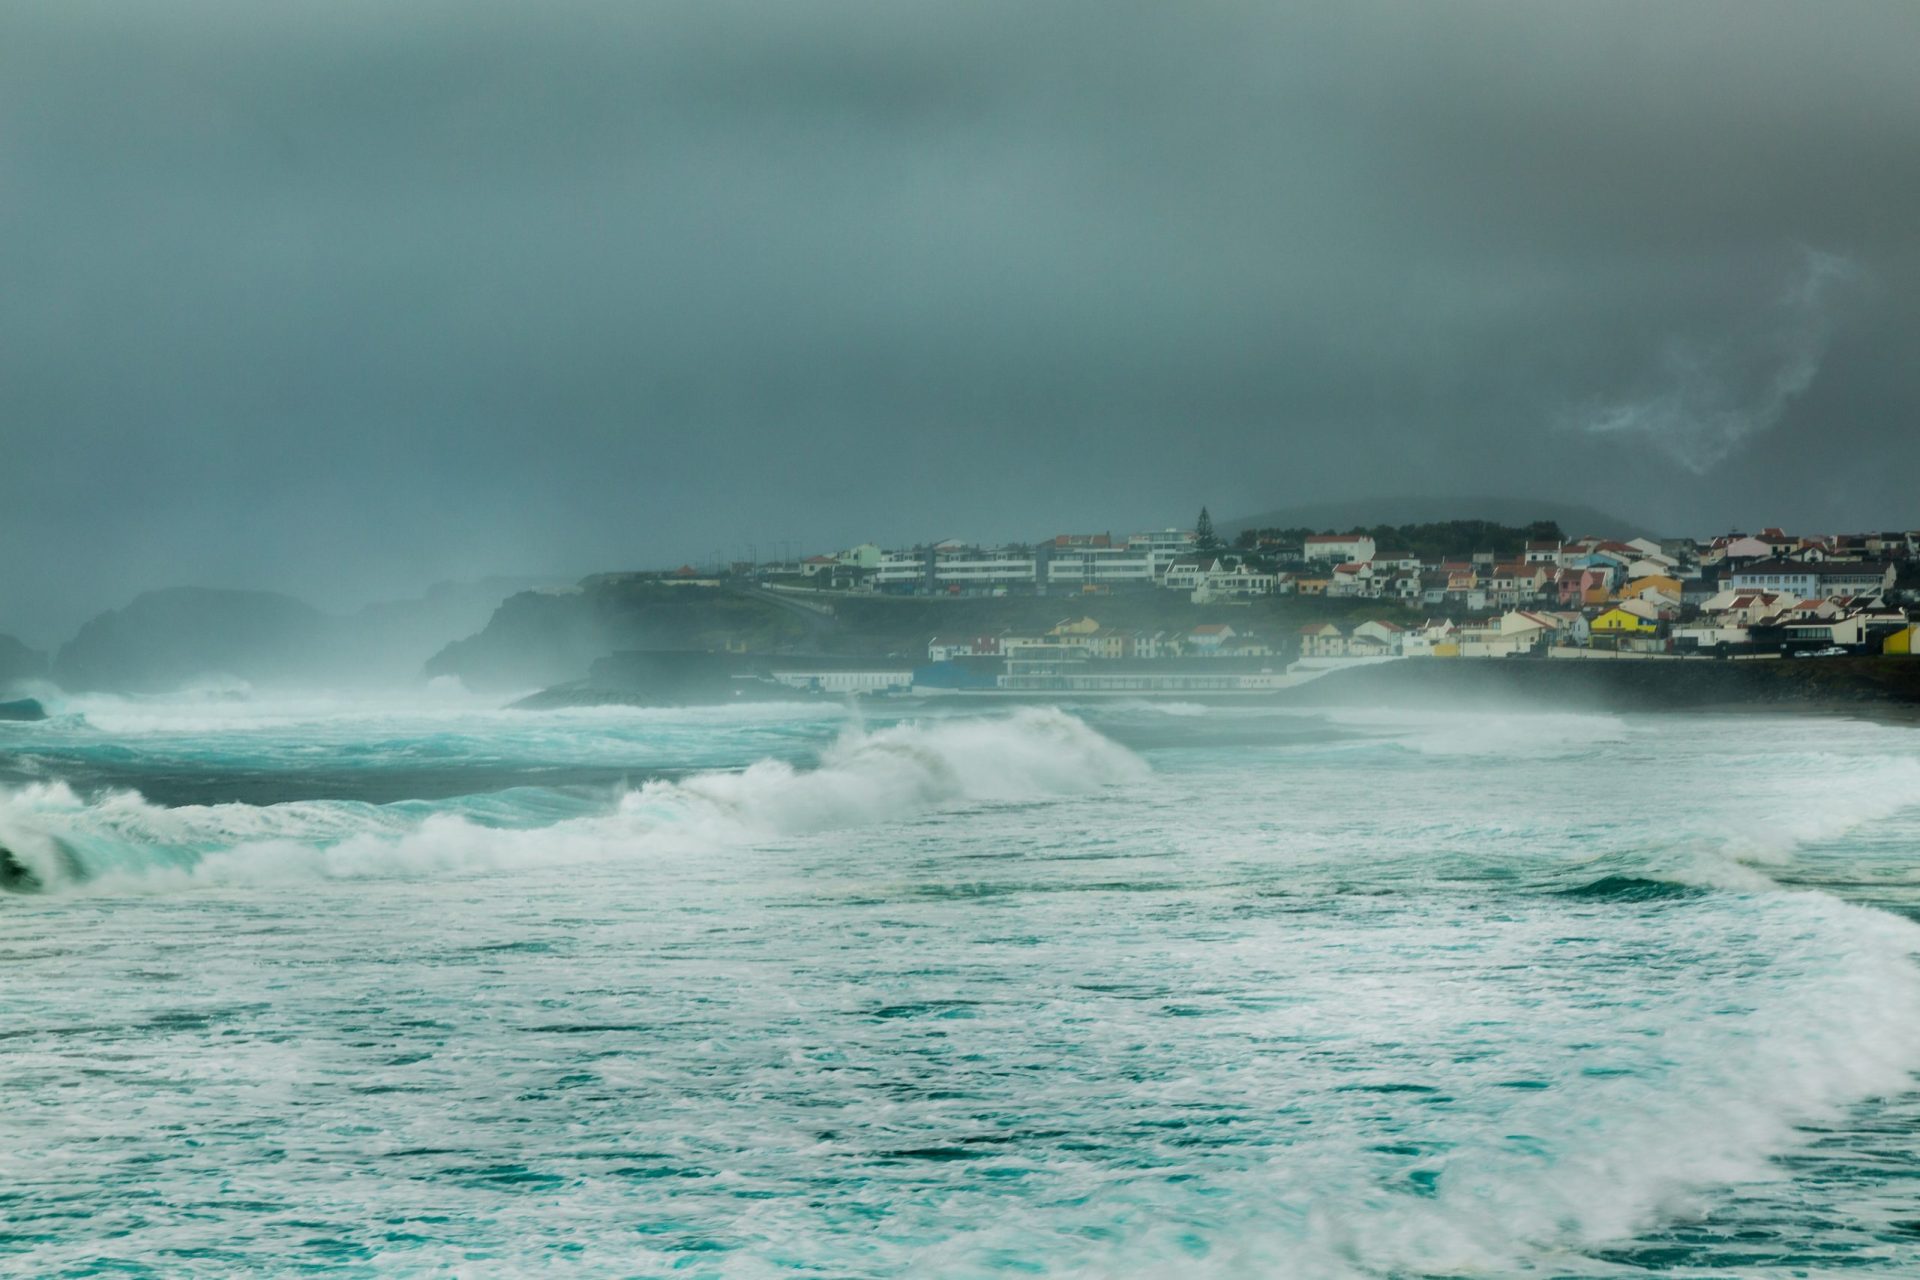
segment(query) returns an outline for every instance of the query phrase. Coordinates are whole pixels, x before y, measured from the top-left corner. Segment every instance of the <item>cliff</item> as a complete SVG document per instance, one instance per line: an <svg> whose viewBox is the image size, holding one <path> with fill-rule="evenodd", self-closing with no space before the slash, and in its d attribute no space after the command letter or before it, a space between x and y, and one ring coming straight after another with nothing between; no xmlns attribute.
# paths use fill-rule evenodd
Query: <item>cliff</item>
<svg viewBox="0 0 1920 1280"><path fill-rule="evenodd" d="M326 617L313 607L291 597L267 592L175 588L143 594L122 609L103 613L88 621L57 655L52 670L54 680L69 691L164 692L205 679L232 678L254 682L279 682L316 666L325 643Z"/></svg>
<svg viewBox="0 0 1920 1280"><path fill-rule="evenodd" d="M832 621L754 594L710 587L675 586L631 575L601 575L568 589L524 592L506 599L479 633L446 646L425 664L428 676L455 675L471 690L518 690L583 680L596 660L622 650L744 650L766 654L799 646Z"/></svg>
<svg viewBox="0 0 1920 1280"><path fill-rule="evenodd" d="M441 584L419 598L374 604L348 615L329 615L298 599L278 593L197 588L174 588L142 594L124 608L95 616L60 650L51 667L52 678L67 690L158 694L204 682L242 681L255 686L312 687L395 687L419 681L423 662L450 640L480 628L505 596L526 586L526 580L497 580Z"/></svg>

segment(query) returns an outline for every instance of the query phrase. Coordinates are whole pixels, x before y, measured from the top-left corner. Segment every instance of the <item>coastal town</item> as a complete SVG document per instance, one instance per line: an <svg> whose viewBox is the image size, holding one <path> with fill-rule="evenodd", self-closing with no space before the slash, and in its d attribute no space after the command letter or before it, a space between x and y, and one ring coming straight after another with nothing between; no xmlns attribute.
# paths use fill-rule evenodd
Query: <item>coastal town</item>
<svg viewBox="0 0 1920 1280"><path fill-rule="evenodd" d="M1204 510L1194 528L1111 534L1062 534L1035 544L985 546L953 540L894 550L868 544L792 562L728 566L728 573L795 600L879 595L949 600L1017 596L1058 598L1061 616L1049 625L970 634L937 627L923 650L895 662L780 671L776 680L824 692L1253 692L1281 688L1332 669L1403 659L1742 660L1914 654L1920 645L1912 606L1920 603L1920 532L1792 533L1773 527L1704 539L1566 535L1547 523L1517 530L1468 522L1364 531L1244 530L1230 543L1216 535ZM1118 626L1102 621L1103 603L1143 593L1175 593L1195 605L1246 606L1247 622L1211 620L1180 628ZM1277 631L1254 620L1256 603L1291 597L1332 614ZM687 566L668 578L702 585L716 580Z"/></svg>

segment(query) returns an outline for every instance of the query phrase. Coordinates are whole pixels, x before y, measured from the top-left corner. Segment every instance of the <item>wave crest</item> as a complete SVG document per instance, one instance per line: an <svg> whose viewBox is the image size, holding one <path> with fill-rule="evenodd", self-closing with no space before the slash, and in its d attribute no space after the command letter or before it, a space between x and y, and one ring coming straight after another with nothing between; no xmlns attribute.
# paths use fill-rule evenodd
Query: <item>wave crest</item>
<svg viewBox="0 0 1920 1280"><path fill-rule="evenodd" d="M1042 800L1140 780L1149 772L1141 759L1063 711L1034 708L992 718L906 723L875 731L849 730L809 769L766 758L742 770L699 773L677 781L655 780L623 795L611 811L530 826L486 825L462 813L333 801L164 808L128 790L83 798L63 783L42 783L0 793L0 887L40 890L119 879L150 884L247 882L285 878L367 878L564 865L658 852L691 851L881 823L955 805Z"/></svg>

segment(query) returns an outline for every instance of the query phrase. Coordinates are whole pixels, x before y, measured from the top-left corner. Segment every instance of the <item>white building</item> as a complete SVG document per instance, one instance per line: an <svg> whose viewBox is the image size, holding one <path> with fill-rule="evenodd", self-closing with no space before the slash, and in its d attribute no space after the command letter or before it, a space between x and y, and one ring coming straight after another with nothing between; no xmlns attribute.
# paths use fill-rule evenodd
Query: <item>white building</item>
<svg viewBox="0 0 1920 1280"><path fill-rule="evenodd" d="M1136 533L1128 536L1126 548L1130 553L1147 555L1154 562L1156 574L1163 572L1168 565L1193 551L1197 538L1192 530L1169 529Z"/></svg>
<svg viewBox="0 0 1920 1280"><path fill-rule="evenodd" d="M1047 580L1050 585L1072 586L1129 584L1152 585L1162 565L1148 550L1111 546L1069 546L1055 548L1044 554L1047 562Z"/></svg>
<svg viewBox="0 0 1920 1280"><path fill-rule="evenodd" d="M945 542L929 547L884 552L875 568L874 581L880 587L912 586L916 587L978 589L1021 585L1030 586L1036 581L1035 558L1030 550L1017 547L986 548L954 542Z"/></svg>
<svg viewBox="0 0 1920 1280"><path fill-rule="evenodd" d="M1353 629L1349 641L1349 650L1353 648L1353 642L1363 640L1379 644L1388 654L1397 655L1402 654L1407 633L1405 629L1393 623L1380 620L1369 620L1358 625Z"/></svg>
<svg viewBox="0 0 1920 1280"><path fill-rule="evenodd" d="M1370 563L1362 561L1350 561L1335 565L1326 592L1327 596L1342 597L1364 597L1373 595L1373 570Z"/></svg>
<svg viewBox="0 0 1920 1280"><path fill-rule="evenodd" d="M813 692L861 694L910 689L912 685L912 670L908 668L892 669L830 670L795 670L774 672L773 679L778 683L802 690Z"/></svg>
<svg viewBox="0 0 1920 1280"><path fill-rule="evenodd" d="M1327 535L1307 537L1303 550L1304 557L1307 561L1326 563L1371 562L1377 549L1374 538L1364 535Z"/></svg>
<svg viewBox="0 0 1920 1280"><path fill-rule="evenodd" d="M1736 590L1787 592L1804 599L1837 596L1882 596L1893 587L1897 570L1892 563L1856 562L1834 562L1808 563L1777 559L1754 562L1735 569L1730 577L1730 586Z"/></svg>
<svg viewBox="0 0 1920 1280"><path fill-rule="evenodd" d="M1276 586L1277 575L1258 571L1243 563L1228 569L1217 569L1208 573L1200 585L1193 590L1191 598L1194 604L1203 604L1218 600L1244 600L1273 594Z"/></svg>

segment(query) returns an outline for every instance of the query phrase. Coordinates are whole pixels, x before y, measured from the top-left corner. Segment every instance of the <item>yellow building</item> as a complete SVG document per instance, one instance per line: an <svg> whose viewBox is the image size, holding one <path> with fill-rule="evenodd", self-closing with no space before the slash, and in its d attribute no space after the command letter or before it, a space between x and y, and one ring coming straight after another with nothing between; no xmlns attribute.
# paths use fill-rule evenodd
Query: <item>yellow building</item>
<svg viewBox="0 0 1920 1280"><path fill-rule="evenodd" d="M1883 645L1883 653L1890 655L1904 655L1911 656L1920 651L1920 625L1911 625L1888 635Z"/></svg>
<svg viewBox="0 0 1920 1280"><path fill-rule="evenodd" d="M1624 609L1616 608L1604 612L1590 623L1591 631L1598 634L1627 635L1649 635L1657 633L1659 623L1639 616Z"/></svg>

